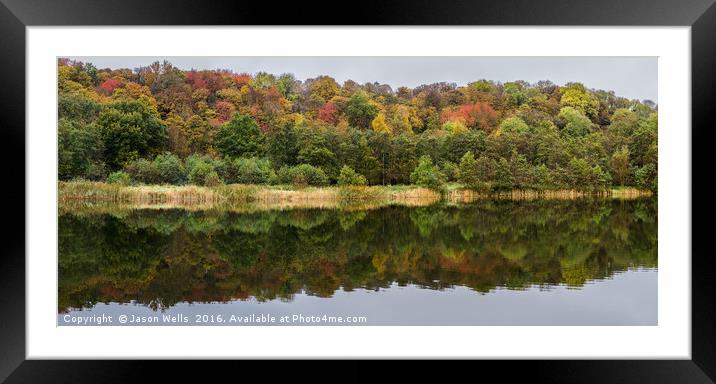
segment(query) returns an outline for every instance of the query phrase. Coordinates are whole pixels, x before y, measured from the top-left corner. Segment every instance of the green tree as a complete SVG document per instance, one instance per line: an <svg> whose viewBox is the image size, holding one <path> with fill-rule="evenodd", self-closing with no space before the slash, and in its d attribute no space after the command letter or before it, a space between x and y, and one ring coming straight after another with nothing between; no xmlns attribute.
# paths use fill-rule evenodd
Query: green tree
<svg viewBox="0 0 716 384"><path fill-rule="evenodd" d="M481 155L476 161L475 165L476 169L477 177L480 182L479 186L481 190L486 192L491 191L495 183L496 175L498 164L495 160L484 155Z"/></svg>
<svg viewBox="0 0 716 384"><path fill-rule="evenodd" d="M630 110L625 108L622 108L615 111L611 118L611 123L608 128L606 134L606 145L607 151L611 153L624 146L630 146L633 134L637 127L639 122L638 117L635 113Z"/></svg>
<svg viewBox="0 0 716 384"><path fill-rule="evenodd" d="M131 178L133 180L140 183L149 184L159 183L159 176L156 169L153 165L152 162L146 159L138 159L129 162L125 165L124 170Z"/></svg>
<svg viewBox="0 0 716 384"><path fill-rule="evenodd" d="M68 94L60 94L58 98L58 118L60 119L64 118L73 121L88 123L94 122L98 117L101 110L101 105L95 101L81 94L75 93L70 93Z"/></svg>
<svg viewBox="0 0 716 384"><path fill-rule="evenodd" d="M298 149L297 136L293 124L289 122L283 122L277 127L270 129L267 136L267 152L272 164L278 168L284 165L293 165L297 164Z"/></svg>
<svg viewBox="0 0 716 384"><path fill-rule="evenodd" d="M329 132L318 127L306 126L301 129L298 136L298 146L297 161L300 163L309 164L315 167L321 168L331 179L335 180L339 171L338 166L338 161L332 145L334 138Z"/></svg>
<svg viewBox="0 0 716 384"><path fill-rule="evenodd" d="M510 161L510 169L513 179L513 187L519 189L526 189L532 186L532 169L530 165L527 161L524 155L520 154L515 151L513 151Z"/></svg>
<svg viewBox="0 0 716 384"><path fill-rule="evenodd" d="M508 99L511 104L515 106L518 106L526 102L528 98L528 95L524 88L520 83L516 82L509 82L504 84L504 92Z"/></svg>
<svg viewBox="0 0 716 384"><path fill-rule="evenodd" d="M584 159L580 158L572 158L569 163L568 174L569 180L569 186L580 190L586 190L591 189L592 181L592 169Z"/></svg>
<svg viewBox="0 0 716 384"><path fill-rule="evenodd" d="M640 188L650 190L656 192L658 189L658 174L656 166L654 163L650 163L637 169L635 173L636 185Z"/></svg>
<svg viewBox="0 0 716 384"><path fill-rule="evenodd" d="M500 124L499 128L502 133L508 132L519 133L526 133L529 131L529 127L521 118L517 117L511 117L506 119Z"/></svg>
<svg viewBox="0 0 716 384"><path fill-rule="evenodd" d="M565 124L562 130L563 134L572 137L583 137L588 135L591 131L592 122L577 109L568 106L561 109L558 116L560 119L564 120Z"/></svg>
<svg viewBox="0 0 716 384"><path fill-rule="evenodd" d="M592 169L592 173L591 177L592 183L592 188L596 191L603 191L609 189L612 181L610 175L602 169L599 165L595 165Z"/></svg>
<svg viewBox="0 0 716 384"><path fill-rule="evenodd" d="M103 154L104 148L100 132L94 124L86 125L78 121L72 121L65 118L61 118L58 123L58 177L61 181L79 177L96 180L102 178L104 173L104 167Z"/></svg>
<svg viewBox="0 0 716 384"><path fill-rule="evenodd" d="M651 113L648 118L640 122L638 126L634 132L629 145L630 154L634 164L640 167L652 163L657 163L658 145L657 146L658 126L658 118L657 113Z"/></svg>
<svg viewBox="0 0 716 384"><path fill-rule="evenodd" d="M142 100L131 100L123 99L110 104L99 113L97 123L104 145L104 159L111 170L117 170L130 161L142 157L153 157L162 152L167 139L166 128L161 119L157 110Z"/></svg>
<svg viewBox="0 0 716 384"><path fill-rule="evenodd" d="M370 99L366 93L362 91L358 91L351 96L347 103L346 112L349 124L353 127L364 129L368 129L370 126L374 118L378 115L379 109Z"/></svg>
<svg viewBox="0 0 716 384"><path fill-rule="evenodd" d="M418 165L410 175L410 180L412 183L422 187L429 188L438 191L444 191L444 186L445 182L444 177L433 164L429 156L424 156L419 159Z"/></svg>
<svg viewBox="0 0 716 384"><path fill-rule="evenodd" d="M468 188L473 189L480 189L481 180L478 173L477 162L472 152L468 150L462 158L459 165L459 174L458 181L464 185Z"/></svg>
<svg viewBox="0 0 716 384"><path fill-rule="evenodd" d="M495 172L495 176L494 187L496 190L505 191L512 190L514 187L514 180L512 174L510 165L508 161L502 156L497 164Z"/></svg>
<svg viewBox="0 0 716 384"><path fill-rule="evenodd" d="M543 190L553 187L553 182L552 175L550 171L545 164L540 164L535 166L533 172L534 178L533 187L539 190Z"/></svg>
<svg viewBox="0 0 716 384"><path fill-rule="evenodd" d="M481 130L472 130L464 132L446 135L442 141L442 146L440 146L435 158L443 159L455 163L459 163L466 152L471 151L474 153L482 152L485 148L486 133Z"/></svg>
<svg viewBox="0 0 716 384"><path fill-rule="evenodd" d="M224 156L229 158L261 156L263 154L264 138L257 123L252 117L241 114L236 114L230 121L221 126L214 141L214 147Z"/></svg>
<svg viewBox="0 0 716 384"><path fill-rule="evenodd" d="M358 142L357 155L355 159L356 170L360 173L366 176L367 180L372 184L378 184L380 181L381 165L378 160L374 155L372 150L369 145L368 141L365 137L361 137Z"/></svg>
<svg viewBox="0 0 716 384"><path fill-rule="evenodd" d="M394 138L390 143L390 155L387 160L386 169L386 173L391 183L397 183L401 184L410 182L410 175L417 164L415 139L412 135L403 134Z"/></svg>
<svg viewBox="0 0 716 384"><path fill-rule="evenodd" d="M613 154L610 161L610 165L613 172L617 180L621 186L625 185L628 179L630 172L630 154L629 150L627 146L623 146L623 147Z"/></svg>
<svg viewBox="0 0 716 384"><path fill-rule="evenodd" d="M459 165L447 160L443 160L439 165L439 170L445 177L448 182L453 181L457 181L460 173L459 169Z"/></svg>

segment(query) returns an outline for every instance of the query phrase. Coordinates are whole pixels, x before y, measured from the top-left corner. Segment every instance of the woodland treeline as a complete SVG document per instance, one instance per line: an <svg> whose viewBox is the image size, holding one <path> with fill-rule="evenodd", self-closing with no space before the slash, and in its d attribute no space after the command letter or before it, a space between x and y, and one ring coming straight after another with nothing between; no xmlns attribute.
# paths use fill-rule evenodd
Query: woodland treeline
<svg viewBox="0 0 716 384"><path fill-rule="evenodd" d="M301 81L290 74L236 73L230 70L180 70L167 61L133 69L98 69L92 64L62 59L58 60L58 175L60 180L88 180L124 184L191 184L212 186L221 184L366 185L414 184L441 190L446 182L457 182L479 191L567 189L597 191L619 186L631 186L655 191L657 187L657 106L652 102L626 99L610 91L589 89L577 82L560 86L544 80L533 84L522 81L502 83L483 79L463 85L439 83L393 89L389 85L376 83L359 84L350 80L340 84L328 75Z"/></svg>

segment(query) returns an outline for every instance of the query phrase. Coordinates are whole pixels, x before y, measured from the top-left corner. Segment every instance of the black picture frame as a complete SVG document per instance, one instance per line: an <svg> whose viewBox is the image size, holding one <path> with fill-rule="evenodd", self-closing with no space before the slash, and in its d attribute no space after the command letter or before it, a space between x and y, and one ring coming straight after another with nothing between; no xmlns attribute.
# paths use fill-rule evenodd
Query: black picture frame
<svg viewBox="0 0 716 384"><path fill-rule="evenodd" d="M2 81L0 88L0 129L4 145L1 152L7 204L4 252L0 260L0 381L11 383L40 382L120 382L156 380L165 377L168 368L164 362L26 360L25 303L25 167L19 164L25 161L25 60L26 26L128 25L318 25L338 23L348 25L495 25L608 26L691 26L692 104L692 175L711 175L705 170L710 164L704 146L708 144L716 83L716 7L713 0L613 0L587 1L512 0L487 2L447 1L365 1L360 3L298 2L287 3L246 1L128 0L119 1L65 0L0 0L0 74ZM710 216L709 204L704 199L704 188L709 178L691 178L692 205L700 208L692 212L692 360L660 360L474 361L466 371L499 373L502 379L524 378L533 382L640 383L680 382L685 383L711 383L716 377L716 299L711 257L704 244L709 226L698 224ZM352 379L372 379L374 370L366 370L354 363L342 362L343 376ZM292 369L274 369L272 380L299 373ZM393 369L386 375L404 379L405 372ZM439 372L419 372L422 378L426 378ZM314 376L313 368L300 371Z"/></svg>

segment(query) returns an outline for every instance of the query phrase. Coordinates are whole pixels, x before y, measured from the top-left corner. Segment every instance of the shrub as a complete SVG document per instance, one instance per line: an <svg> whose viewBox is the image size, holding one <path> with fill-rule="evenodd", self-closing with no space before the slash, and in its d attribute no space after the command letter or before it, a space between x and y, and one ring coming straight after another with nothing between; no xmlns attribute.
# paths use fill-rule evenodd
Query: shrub
<svg viewBox="0 0 716 384"><path fill-rule="evenodd" d="M363 186L367 185L367 181L365 177L354 170L350 166L344 165L341 169L337 182L340 186L353 185Z"/></svg>
<svg viewBox="0 0 716 384"><path fill-rule="evenodd" d="M444 191L445 178L439 170L433 165L430 157L426 155L421 157L418 164L413 172L411 173L410 178L411 182L419 186L429 188L440 192Z"/></svg>
<svg viewBox="0 0 716 384"><path fill-rule="evenodd" d="M125 185L125 186L131 184L131 178L129 174L123 171L119 171L111 173L108 177L107 176L106 182L110 184Z"/></svg>
<svg viewBox="0 0 716 384"><path fill-rule="evenodd" d="M166 153L157 156L152 162L145 159L140 159L132 161L124 167L124 171L134 180L146 184L172 184L177 185L185 183L186 179L186 171L180 159L174 154Z"/></svg>
<svg viewBox="0 0 716 384"><path fill-rule="evenodd" d="M216 185L221 184L220 177L216 171L213 161L200 158L188 162L188 168L190 164L188 176L189 183L196 185L207 185L212 184Z"/></svg>
<svg viewBox="0 0 716 384"><path fill-rule="evenodd" d="M217 166L217 171L226 183L233 184L267 184L272 182L277 177L271 166L270 161L266 159L250 158L238 158L236 159L226 159Z"/></svg>
<svg viewBox="0 0 716 384"><path fill-rule="evenodd" d="M139 159L130 162L126 165L124 169L127 174L134 180L141 183L149 184L154 183L158 178L156 168L154 168L151 162L145 159Z"/></svg>
<svg viewBox="0 0 716 384"><path fill-rule="evenodd" d="M208 155L192 154L185 159L185 169L187 170L187 174L194 166L201 162L207 163L213 165L215 169L221 164L221 160L214 159Z"/></svg>
<svg viewBox="0 0 716 384"><path fill-rule="evenodd" d="M223 182L216 171L212 170L205 176L204 180L203 185L210 187L213 187L218 186L223 184Z"/></svg>
<svg viewBox="0 0 716 384"><path fill-rule="evenodd" d="M162 183L173 184L177 185L182 184L186 181L186 172L181 160L175 154L165 153L167 154L158 155L152 163L152 166L157 179L153 182Z"/></svg>
<svg viewBox="0 0 716 384"><path fill-rule="evenodd" d="M106 165L103 161L94 161L90 163L85 175L88 180L95 181L99 181L103 180L107 176L107 172Z"/></svg>
<svg viewBox="0 0 716 384"><path fill-rule="evenodd" d="M328 184L328 177L322 169L306 164L301 164L294 167L289 167L285 166L280 169L277 174L277 179L279 183L299 185L307 185L320 186Z"/></svg>

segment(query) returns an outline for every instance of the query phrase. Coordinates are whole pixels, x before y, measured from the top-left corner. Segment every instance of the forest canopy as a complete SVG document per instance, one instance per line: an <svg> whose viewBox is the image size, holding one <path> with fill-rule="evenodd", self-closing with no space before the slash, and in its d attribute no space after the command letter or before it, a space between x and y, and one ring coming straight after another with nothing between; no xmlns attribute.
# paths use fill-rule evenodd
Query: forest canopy
<svg viewBox="0 0 716 384"><path fill-rule="evenodd" d="M61 58L58 63L58 176L60 180L87 180L126 184L192 184L213 186L221 184L368 185L415 184L436 189L451 181L479 191L569 189L599 191L621 185L657 191L657 105L653 102L626 99L611 91L590 89L576 82L560 86L549 81L500 83L481 78L467 84L439 83L393 89L388 84L339 82L327 75L300 81L291 74L239 73L229 70L182 70L165 61L133 69L99 69L91 64Z"/></svg>

